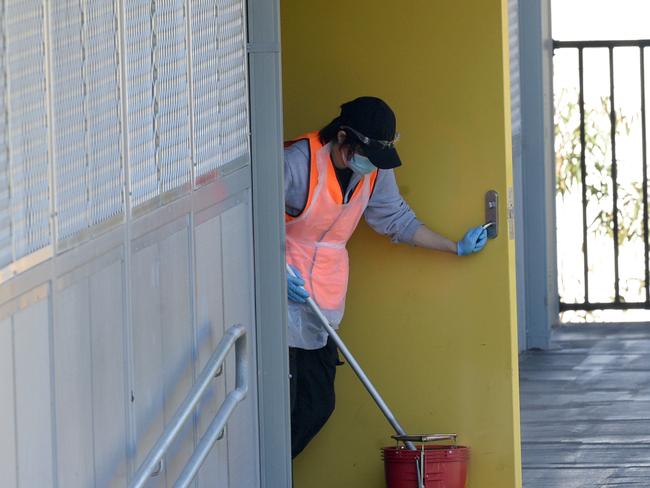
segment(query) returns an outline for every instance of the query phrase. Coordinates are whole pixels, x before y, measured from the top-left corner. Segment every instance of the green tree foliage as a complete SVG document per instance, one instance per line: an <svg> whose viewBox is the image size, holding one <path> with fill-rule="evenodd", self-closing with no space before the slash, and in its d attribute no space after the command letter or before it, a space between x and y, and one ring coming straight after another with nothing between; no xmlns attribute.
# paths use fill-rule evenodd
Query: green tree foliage
<svg viewBox="0 0 650 488"><path fill-rule="evenodd" d="M613 199L613 187L611 157L610 100L608 96L602 96L598 106L585 105L585 157L587 164L586 186L587 202L597 202L599 210L595 217L588 223L588 231L595 235L606 235L614 239L613 206L606 204ZM565 89L557 95L555 107L555 142L556 186L558 194L563 196L581 191L581 168L580 113L577 93ZM620 243L642 236L642 219L643 203L642 186L639 182L618 186L618 230ZM618 112L615 118L616 135L629 135L634 118Z"/></svg>

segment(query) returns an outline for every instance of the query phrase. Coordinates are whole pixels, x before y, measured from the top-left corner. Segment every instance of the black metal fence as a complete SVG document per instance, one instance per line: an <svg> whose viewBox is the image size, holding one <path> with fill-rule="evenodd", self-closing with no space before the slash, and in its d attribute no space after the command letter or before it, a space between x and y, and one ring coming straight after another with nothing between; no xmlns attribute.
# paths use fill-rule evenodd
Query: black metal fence
<svg viewBox="0 0 650 488"><path fill-rule="evenodd" d="M612 309L622 310L633 309L650 309L650 280L649 257L650 251L648 221L648 177L647 172L646 109L645 48L650 46L650 40L632 40L628 41L553 41L554 50L567 49L577 50L578 60L579 96L578 103L580 115L580 171L582 202L583 269L584 275L584 301L580 303L565 303L560 299L560 311L576 310L585 311ZM645 301L628 302L621 297L619 268L619 217L618 172L616 150L616 115L614 73L614 50L618 47L638 48L639 54L641 98L642 190L642 198L644 257L644 272ZM613 237L612 241L614 261L614 300L609 302L590 302L589 289L589 267L590 259L587 232L588 228L587 217L588 194L587 189L586 144L584 69L583 54L586 49L607 48L609 56L609 111L611 146L611 160Z"/></svg>

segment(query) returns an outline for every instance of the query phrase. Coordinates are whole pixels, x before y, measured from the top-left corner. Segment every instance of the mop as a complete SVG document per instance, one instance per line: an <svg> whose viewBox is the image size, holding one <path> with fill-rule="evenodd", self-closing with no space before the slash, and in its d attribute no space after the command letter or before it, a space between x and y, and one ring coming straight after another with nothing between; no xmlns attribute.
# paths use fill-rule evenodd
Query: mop
<svg viewBox="0 0 650 488"><path fill-rule="evenodd" d="M412 435L407 435L405 431L358 363L338 334L331 325L318 306L310 296L306 300L309 306L319 319L326 330L355 373L395 431L396 434L393 438L404 443L407 449L415 451L419 451L412 441L417 441L424 442L451 439L456 439L456 434ZM424 449L422 449L420 460L416 461L416 465L418 480L418 488L425 488L424 481ZM297 277L292 268L287 263L287 272L293 277Z"/></svg>

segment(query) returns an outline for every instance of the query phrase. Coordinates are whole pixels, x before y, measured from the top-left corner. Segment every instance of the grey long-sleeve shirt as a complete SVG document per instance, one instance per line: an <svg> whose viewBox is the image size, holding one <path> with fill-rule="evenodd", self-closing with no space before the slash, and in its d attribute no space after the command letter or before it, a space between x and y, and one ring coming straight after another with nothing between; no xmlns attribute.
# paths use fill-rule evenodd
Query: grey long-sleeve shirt
<svg viewBox="0 0 650 488"><path fill-rule="evenodd" d="M414 235L417 230L422 224L400 194L395 178L394 171L379 169L375 187L364 214L365 221L379 234L390 236L393 242L401 242L412 244ZM308 196L309 180L309 146L307 140L301 140L284 150L285 166L284 180L285 186L285 210L291 215L297 215L303 210ZM361 178L354 173L348 185L345 196L345 200Z"/></svg>

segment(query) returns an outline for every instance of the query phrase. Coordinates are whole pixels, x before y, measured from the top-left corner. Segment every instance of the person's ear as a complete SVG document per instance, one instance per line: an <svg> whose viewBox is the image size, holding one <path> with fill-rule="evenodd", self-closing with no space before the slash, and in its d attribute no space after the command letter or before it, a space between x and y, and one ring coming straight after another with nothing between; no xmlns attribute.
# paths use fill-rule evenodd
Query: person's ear
<svg viewBox="0 0 650 488"><path fill-rule="evenodd" d="M345 142L347 135L345 131L341 130L340 129L337 133L337 140L338 144L342 144Z"/></svg>

